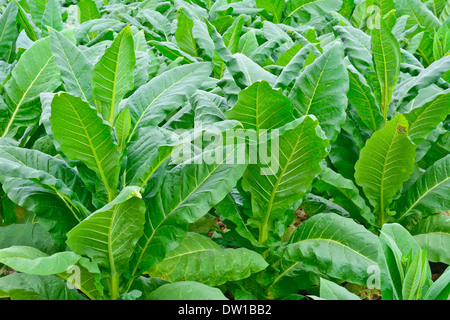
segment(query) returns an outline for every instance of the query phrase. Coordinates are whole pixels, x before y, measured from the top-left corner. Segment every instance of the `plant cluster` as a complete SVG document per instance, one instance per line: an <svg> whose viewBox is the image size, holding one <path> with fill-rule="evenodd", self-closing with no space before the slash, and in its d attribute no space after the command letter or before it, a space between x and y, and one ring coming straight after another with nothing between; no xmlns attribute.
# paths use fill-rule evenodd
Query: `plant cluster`
<svg viewBox="0 0 450 320"><path fill-rule="evenodd" d="M0 0L0 297L10 299L160 299L362 299L362 295L351 288L360 287L388 300L450 299L450 268L436 275L433 268L450 264L450 121L450 0L139 0Z"/></svg>

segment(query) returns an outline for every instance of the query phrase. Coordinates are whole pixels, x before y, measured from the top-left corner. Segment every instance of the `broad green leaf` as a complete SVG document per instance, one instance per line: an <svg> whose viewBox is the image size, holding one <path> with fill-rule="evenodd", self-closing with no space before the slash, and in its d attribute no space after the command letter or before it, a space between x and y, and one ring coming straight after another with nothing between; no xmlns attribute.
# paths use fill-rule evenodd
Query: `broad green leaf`
<svg viewBox="0 0 450 320"><path fill-rule="evenodd" d="M6 96L7 110L0 108L0 114L3 119L0 130L2 137L14 135L18 128L35 124L39 118L41 111L39 106L34 103L30 103L33 99L37 98L41 92L52 92L60 85L60 74L55 60L50 50L50 39L46 38L36 42L24 53L12 72L11 77L5 85L4 88Z"/></svg>
<svg viewBox="0 0 450 320"><path fill-rule="evenodd" d="M345 210L349 212L352 218L359 220L362 219L368 222L372 225L376 225L377 223L375 217L361 196L353 181L346 179L329 168L325 168L321 173L317 182L312 185L320 191L328 191L333 198L334 202L342 206Z"/></svg>
<svg viewBox="0 0 450 320"><path fill-rule="evenodd" d="M81 23L92 20L100 18L100 14L97 6L95 1L93 0L80 0L78 3L78 9L79 7L78 16L79 22Z"/></svg>
<svg viewBox="0 0 450 320"><path fill-rule="evenodd" d="M48 28L50 27L58 31L62 31L63 27L63 23L61 13L62 9L61 4L59 0L48 0L46 4L42 19L42 26L43 34L46 35L48 34Z"/></svg>
<svg viewBox="0 0 450 320"><path fill-rule="evenodd" d="M271 130L282 126L294 120L292 105L288 98L284 96L280 90L275 90L265 81L256 82L246 89L239 92L238 101L233 107L225 113L227 119L237 120L241 122L246 130L252 130L256 132L256 136L260 137L260 130Z"/></svg>
<svg viewBox="0 0 450 320"><path fill-rule="evenodd" d="M425 217L439 211L444 211L450 209L450 204L447 195L450 191L450 155L448 155L437 161L422 174L419 179L406 190L404 191L399 199L395 201L395 205L397 213L396 218L400 221L410 215L417 214Z"/></svg>
<svg viewBox="0 0 450 320"><path fill-rule="evenodd" d="M292 59L288 62L279 76L273 88L280 88L285 89L290 86L290 85L296 77L297 79L298 71L304 67L307 59L314 50L311 45L307 45L298 51Z"/></svg>
<svg viewBox="0 0 450 320"><path fill-rule="evenodd" d="M311 114L317 117L320 122L321 127L325 132L330 141L335 140L346 117L345 110L347 106L348 74L343 62L344 54L342 43L336 42L310 65L306 67L303 73L298 77L290 94L289 97L300 115L307 115Z"/></svg>
<svg viewBox="0 0 450 320"><path fill-rule="evenodd" d="M382 114L385 120L387 120L388 108L392 98L393 91L399 77L401 57L400 48L398 41L392 33L384 19L378 16L380 23L380 27L371 29L370 33L374 67L374 71L379 83L375 85L375 94L381 109ZM378 90L378 86L379 84L379 93Z"/></svg>
<svg viewBox="0 0 450 320"><path fill-rule="evenodd" d="M377 265L378 243L376 236L362 226L358 224L351 219L342 217L331 213L326 213L313 216L301 224L296 230L292 236L286 247L282 249L283 257L288 260L300 262L316 267L321 271L332 277L346 281L359 284L365 284L370 275L368 272L368 267Z"/></svg>
<svg viewBox="0 0 450 320"><path fill-rule="evenodd" d="M207 61L212 61L213 59L215 46L208 32L208 29L206 25L203 21L195 20L192 31L192 35L197 43L199 54L202 57Z"/></svg>
<svg viewBox="0 0 450 320"><path fill-rule="evenodd" d="M271 282L270 286L267 290L267 295L269 299L281 299L287 295L296 293L300 290L307 290L313 286L319 284L321 276L326 277L326 275L320 272L314 267L305 265L300 262L292 262L281 259L280 263L277 267L280 272L276 274L274 278ZM270 267L265 270L270 270Z"/></svg>
<svg viewBox="0 0 450 320"><path fill-rule="evenodd" d="M0 147L0 180L3 185L3 189L14 202L36 214L39 222L52 236L59 243L64 242L67 232L75 225L88 215L88 210L91 206L91 197L76 172L60 159L56 159L39 151L12 147Z"/></svg>
<svg viewBox="0 0 450 320"><path fill-rule="evenodd" d="M195 233L188 233L185 239L174 249L167 253L166 257L158 264L150 268L148 274L152 277L163 278L171 282L186 281L196 281L211 286L217 286L229 281L237 281L248 277L252 274L260 271L267 267L266 261L257 253L244 248L233 249L231 248L226 249L222 248L213 241L206 237ZM199 264L198 261L205 261L206 263Z"/></svg>
<svg viewBox="0 0 450 320"><path fill-rule="evenodd" d="M86 300L86 297L80 293L75 289L68 289L66 281L53 275L47 276L42 276L19 273L13 273L13 274L0 278L0 297L8 297L12 300Z"/></svg>
<svg viewBox="0 0 450 320"><path fill-rule="evenodd" d="M193 223L203 216L215 205L221 201L231 190L242 176L247 165L238 163L237 147L219 148L215 152L209 151L199 155L187 163L181 163L166 173L160 189L155 196L148 200L144 235L140 240L133 261L134 268L132 276L138 275L138 271L142 272L147 270L152 266L163 260L167 252L176 247L186 235L189 223ZM209 161L197 161L216 155L216 159L206 159Z"/></svg>
<svg viewBox="0 0 450 320"><path fill-rule="evenodd" d="M365 79L356 69L351 66L348 67L349 83L348 99L355 108L364 124L373 132L377 131L385 123L379 107L376 101L376 99Z"/></svg>
<svg viewBox="0 0 450 320"><path fill-rule="evenodd" d="M433 262L441 262L447 264L450 262L450 253L448 249L450 246L450 217L442 214L436 214L420 221L418 225L413 229L411 233L422 248L426 248L429 260Z"/></svg>
<svg viewBox="0 0 450 320"><path fill-rule="evenodd" d="M141 236L143 232L145 206L140 194L138 187L126 187L114 200L104 207L98 210L71 230L67 236L68 238L67 243L71 250L79 254L88 256L94 262L107 269L110 273L112 278L118 279L119 276L128 270L129 263L134 247Z"/></svg>
<svg viewBox="0 0 450 320"><path fill-rule="evenodd" d="M126 26L115 38L110 47L106 49L105 53L95 65L91 73L92 83L92 95L96 102L97 110L102 114L103 118L112 125L118 112L118 104L127 92L133 89L134 85L134 76L133 72L136 62L133 38L130 31L130 27Z"/></svg>
<svg viewBox="0 0 450 320"><path fill-rule="evenodd" d="M429 133L437 127L440 122L444 121L450 112L450 90L446 90L435 97L429 99L420 105L415 107L408 113L404 115L410 124L410 129L408 134L412 142L418 145L420 143L425 140Z"/></svg>
<svg viewBox="0 0 450 320"><path fill-rule="evenodd" d="M265 145L260 145L260 148L267 148L267 157L270 153L270 159L258 159L258 164L250 164L244 176L243 185L244 189L251 192L252 196L253 217L259 228L259 242L263 245L268 239L270 234L276 231L276 226L288 206L302 198L308 189L312 181L321 170L319 164L322 159L327 153L326 149L328 143L318 125L318 121L310 116L306 116L289 123L280 129L278 143L271 143L275 137Z"/></svg>
<svg viewBox="0 0 450 320"><path fill-rule="evenodd" d="M0 248L2 249L14 246L26 246L35 248L49 255L50 255L63 250L63 246L55 242L47 231L38 223L23 223L19 224L13 224L6 226L0 228Z"/></svg>
<svg viewBox="0 0 450 320"><path fill-rule="evenodd" d="M367 77L369 69L373 66L371 44L371 40L370 36L366 34L362 31L358 29L351 26L335 26L334 28L339 35L344 44L345 52L350 61L353 65L363 76Z"/></svg>
<svg viewBox="0 0 450 320"><path fill-rule="evenodd" d="M285 5L285 1L283 0L256 0L256 7L264 9L273 16L273 19L274 23L280 23L282 18L283 10Z"/></svg>
<svg viewBox="0 0 450 320"><path fill-rule="evenodd" d="M126 105L129 107L132 123L129 139L133 136L137 129L144 126L157 126L165 119L168 114L174 111L184 104L190 96L196 91L203 81L205 81L211 72L211 65L208 63L198 63L177 67L166 72L152 79L145 85L141 87L128 98Z"/></svg>
<svg viewBox="0 0 450 320"><path fill-rule="evenodd" d="M163 285L151 293L148 297L149 300L228 300L219 289L208 286L197 282L189 281L183 281L175 283Z"/></svg>
<svg viewBox="0 0 450 320"><path fill-rule="evenodd" d="M411 78L400 83L395 87L391 104L390 109L399 112L409 111L406 107L411 101L417 97L421 89L427 88L440 79L444 73L450 69L450 57L446 57L434 62L426 68L422 70L419 74Z"/></svg>
<svg viewBox="0 0 450 320"><path fill-rule="evenodd" d="M387 209L394 196L401 187L404 181L407 180L413 171L416 147L411 141L408 136L409 126L407 121L403 115L399 114L398 116L389 122L380 130L374 133L366 142L365 147L361 150L360 157L355 166L355 179L357 184L362 187L366 196L375 209L374 213L379 219L380 226L386 223L387 215Z"/></svg>
<svg viewBox="0 0 450 320"><path fill-rule="evenodd" d="M34 248L25 246L13 246L5 249L0 249L0 263L4 264L15 270L29 274L40 275L51 275L66 272L68 268L74 266L80 259L82 257L72 252L62 252L56 253L50 256Z"/></svg>
<svg viewBox="0 0 450 320"><path fill-rule="evenodd" d="M53 98L51 105L51 113L50 120L55 140L60 144L61 149L70 159L82 161L86 166L97 174L107 189L109 194L109 199L113 200L118 184L118 179L120 167L119 161L120 157L119 149L113 141L111 133L111 128L103 121L94 108L80 98L66 93L58 93Z"/></svg>
<svg viewBox="0 0 450 320"><path fill-rule="evenodd" d="M147 128L139 130L131 139L127 147L127 165L124 174L126 185L134 185L144 187L155 172L170 156L175 149L178 141L172 132L162 128L156 127L148 129Z"/></svg>
<svg viewBox="0 0 450 320"><path fill-rule="evenodd" d="M18 34L18 29L16 23L16 19L18 11L18 7L11 1L3 12L0 18L0 57L6 57L17 38Z"/></svg>
<svg viewBox="0 0 450 320"><path fill-rule="evenodd" d="M342 4L342 0L292 0L286 3L286 10L287 18L304 15L313 12L325 14L331 11L337 11L341 8Z"/></svg>
<svg viewBox="0 0 450 320"><path fill-rule="evenodd" d="M91 83L90 74L93 66L89 60L85 56L80 49L79 49L67 38L57 31L53 30L50 32L51 44L51 49L61 73L65 89L69 93L81 97L86 101L92 103Z"/></svg>
<svg viewBox="0 0 450 320"><path fill-rule="evenodd" d="M321 278L320 281L320 297L327 300L361 300L358 296L348 291L348 290L341 286L335 283L325 279Z"/></svg>
<svg viewBox="0 0 450 320"><path fill-rule="evenodd" d="M244 35L240 37L239 44L238 52L244 54L249 57L257 48L259 45L257 41L256 34L255 30L249 30L249 31L244 34Z"/></svg>
<svg viewBox="0 0 450 320"><path fill-rule="evenodd" d="M194 21L193 21L185 14L183 10L180 10L177 16L177 29L175 33L175 38L177 42L178 47L182 50L190 55L195 56L199 56L198 52L197 47L196 41L193 35L193 31L192 30L194 25Z"/></svg>
<svg viewBox="0 0 450 320"><path fill-rule="evenodd" d="M439 28L440 24L438 19L426 6L426 5L419 0L396 0L395 2L396 16L408 15L410 17L408 22L410 26L417 25L422 28L427 29L430 33L434 33L435 29Z"/></svg>

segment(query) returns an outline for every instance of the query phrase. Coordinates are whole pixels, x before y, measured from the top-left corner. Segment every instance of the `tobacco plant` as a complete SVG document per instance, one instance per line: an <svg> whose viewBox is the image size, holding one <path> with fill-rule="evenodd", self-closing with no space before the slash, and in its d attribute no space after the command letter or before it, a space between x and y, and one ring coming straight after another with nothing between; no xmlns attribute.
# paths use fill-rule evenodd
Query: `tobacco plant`
<svg viewBox="0 0 450 320"><path fill-rule="evenodd" d="M450 158L449 154L450 68L450 1L440 0L338 0L313 1L217 0L132 1L0 0L0 297L12 299L290 299L361 299L349 287L368 288L387 300L450 299L450 271L432 275L435 265L447 267L450 262ZM226 139L230 133L238 133L232 140Z"/></svg>

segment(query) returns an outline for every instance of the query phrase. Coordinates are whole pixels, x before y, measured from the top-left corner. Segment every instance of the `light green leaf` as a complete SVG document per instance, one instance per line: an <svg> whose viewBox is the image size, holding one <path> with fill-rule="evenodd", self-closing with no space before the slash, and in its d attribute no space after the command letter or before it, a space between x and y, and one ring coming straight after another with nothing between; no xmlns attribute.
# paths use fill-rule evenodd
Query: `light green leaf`
<svg viewBox="0 0 450 320"><path fill-rule="evenodd" d="M60 77L59 70L50 49L50 39L46 38L36 42L24 53L12 72L12 76L4 86L8 108L5 110L0 109L0 115L6 119L2 124L4 124L0 129L2 137L14 135L18 128L35 124L39 118L41 112L40 107L33 103L27 103L38 97L41 92L52 92L60 85Z"/></svg>
<svg viewBox="0 0 450 320"><path fill-rule="evenodd" d="M253 217L260 230L259 241L262 245L276 229L276 225L289 205L303 197L315 176L321 171L319 163L326 154L328 143L318 125L318 121L310 116L306 116L289 123L280 129L279 141L269 147L270 140L266 145L259 145L267 149L267 155L271 154L269 161L265 163L259 158L257 164L250 164L244 176L243 185L244 189L251 192L252 196Z"/></svg>
<svg viewBox="0 0 450 320"><path fill-rule="evenodd" d="M228 300L219 289L207 286L203 284L191 281L185 281L172 284L167 284L163 285L151 293L148 297L149 300Z"/></svg>
<svg viewBox="0 0 450 320"><path fill-rule="evenodd" d="M418 225L415 226L411 233L422 248L427 249L428 260L435 262L441 262L446 264L450 264L450 252L448 248L450 248L450 217L442 214L436 214L420 221Z"/></svg>
<svg viewBox="0 0 450 320"><path fill-rule="evenodd" d="M399 77L401 57L400 48L398 41L392 33L384 19L379 16L376 17L380 22L380 28L374 28L370 31L374 68L371 72L375 72L378 82L375 86L374 92L381 109L382 114L385 120L387 120L388 108L392 98L393 91Z"/></svg>
<svg viewBox="0 0 450 320"><path fill-rule="evenodd" d="M400 114L398 116L386 124L384 128L374 133L366 142L365 146L360 153L360 157L355 166L355 179L357 184L362 187L366 196L375 209L374 213L379 219L380 226L386 223L387 215L387 209L394 196L401 187L404 181L408 179L413 172L416 146L410 140L408 136L408 123L404 116Z"/></svg>
<svg viewBox="0 0 450 320"><path fill-rule="evenodd" d="M450 193L450 155L448 155L437 161L422 174L419 179L406 190L399 199L395 201L395 205L397 213L396 218L400 221L412 214L418 214L426 217L436 212L449 210L450 206L450 202L447 195Z"/></svg>
<svg viewBox="0 0 450 320"><path fill-rule="evenodd" d="M11 1L3 12L0 18L0 57L6 57L15 41L18 35L18 29L16 23L16 19L18 11L18 7Z"/></svg>
<svg viewBox="0 0 450 320"><path fill-rule="evenodd" d="M281 90L274 90L266 80L260 82L256 82L246 89L239 92L238 98L238 102L234 105L232 109L225 112L226 119L239 120L243 125L245 130L252 130L256 132L256 136L260 137L260 130L271 130L282 126L294 120L292 104L289 99L282 94Z"/></svg>
<svg viewBox="0 0 450 320"><path fill-rule="evenodd" d="M336 42L318 58L304 70L297 79L289 96L300 115L307 115L311 114L317 117L320 123L321 127L325 132L330 141L336 140L339 131L346 118L345 111L347 106L348 74L343 62L344 54L342 43Z"/></svg>
<svg viewBox="0 0 450 320"><path fill-rule="evenodd" d="M131 34L129 24L116 36L110 47L106 49L105 53L95 65L91 73L92 83L92 95L96 102L97 109L108 122L112 125L118 112L118 104L127 92L133 89L134 85L134 76L133 72L136 62L133 38Z"/></svg>
<svg viewBox="0 0 450 320"><path fill-rule="evenodd" d="M104 207L98 210L71 230L67 236L68 238L67 243L71 250L79 254L87 256L94 262L107 269L110 273L112 278L118 279L119 276L128 270L130 258L136 243L142 235L143 230L145 206L140 194L138 187L126 187L114 200Z"/></svg>
<svg viewBox="0 0 450 320"><path fill-rule="evenodd" d="M211 72L211 65L208 63L198 63L174 68L154 78L145 85L141 87L129 97L126 104L129 108L132 122L130 137L129 139L133 136L137 129L143 126L155 126L161 123L165 119L167 115L181 106L197 89L200 84L207 79Z"/></svg>
<svg viewBox="0 0 450 320"><path fill-rule="evenodd" d="M378 247L378 241L376 236L362 226L358 224L351 219L342 217L332 213L326 213L313 216L301 224L296 230L292 236L286 247L282 249L283 257L288 260L300 262L309 265L317 267L320 271L325 273L329 276L349 282L366 285L369 276L368 269L369 266L377 265Z"/></svg>
<svg viewBox="0 0 450 320"><path fill-rule="evenodd" d="M15 270L29 274L40 275L51 275L66 272L68 268L75 265L80 259L82 257L72 252L62 252L56 253L50 256L34 248L25 246L13 246L5 249L0 249L0 263L4 264Z"/></svg>
<svg viewBox="0 0 450 320"><path fill-rule="evenodd" d="M93 66L80 49L77 48L71 41L56 30L52 30L50 33L51 43L51 49L61 73L65 88L67 92L81 97L86 101L92 103L91 83L90 74Z"/></svg>
<svg viewBox="0 0 450 320"><path fill-rule="evenodd" d="M320 280L320 297L327 300L361 300L358 296L348 291L348 290L341 286L335 283L322 278Z"/></svg>
<svg viewBox="0 0 450 320"><path fill-rule="evenodd" d="M150 268L148 274L152 277L162 278L171 282L185 281L196 281L211 286L215 286L223 284L229 281L237 281L248 277L253 273L263 270L268 265L262 257L257 253L244 248L233 249L231 248L226 249L222 248L213 241L206 237L195 233L188 233L185 239L181 242L179 246L168 252L164 260L158 264Z"/></svg>
<svg viewBox="0 0 450 320"><path fill-rule="evenodd" d="M61 149L67 156L73 160L80 160L89 168L97 174L107 189L109 194L110 201L113 199L118 185L118 179L120 167L120 153L118 147L113 141L111 133L111 129L101 118L97 113L95 109L78 97L73 96L67 93L58 93L53 98L51 105L51 113L50 120L55 140L60 144Z"/></svg>

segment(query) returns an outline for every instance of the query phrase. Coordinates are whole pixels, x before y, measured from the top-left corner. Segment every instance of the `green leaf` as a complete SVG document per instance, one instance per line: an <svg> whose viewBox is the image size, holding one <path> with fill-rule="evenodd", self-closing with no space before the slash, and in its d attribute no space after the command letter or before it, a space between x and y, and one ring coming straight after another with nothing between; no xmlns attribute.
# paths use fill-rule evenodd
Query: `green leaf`
<svg viewBox="0 0 450 320"><path fill-rule="evenodd" d="M93 66L80 49L73 44L69 39L63 36L63 34L55 30L51 30L50 34L51 42L51 49L61 73L65 89L69 93L83 98L83 100L92 103L91 83L90 74Z"/></svg>
<svg viewBox="0 0 450 320"><path fill-rule="evenodd" d="M420 221L415 227L411 233L422 248L426 248L429 260L433 262L441 262L446 264L450 264L450 253L448 249L450 246L450 217L442 214L435 214Z"/></svg>
<svg viewBox="0 0 450 320"><path fill-rule="evenodd" d="M111 133L111 129L101 118L97 113L95 109L78 97L73 96L67 93L58 93L53 98L51 105L51 112L50 121L55 139L60 145L61 149L67 156L73 160L80 160L90 169L98 175L108 191L110 200L112 200L116 191L120 167L120 153L118 147L113 141Z"/></svg>
<svg viewBox="0 0 450 320"><path fill-rule="evenodd" d="M134 135L137 129L143 126L155 126L160 124L166 117L170 113L174 111L186 102L189 97L197 90L201 83L207 79L211 72L211 65L208 63L198 63L177 67L165 72L149 81L148 83L137 90L129 97L126 104L129 108L131 117L132 128L129 139Z"/></svg>
<svg viewBox="0 0 450 320"><path fill-rule="evenodd" d="M22 223L20 224L12 224L4 227L0 227L0 248L2 249L14 246L26 246L35 248L49 255L50 255L63 250L63 246L56 243L39 223Z"/></svg>
<svg viewBox="0 0 450 320"><path fill-rule="evenodd" d="M131 125L131 118L128 107L124 109L118 114L114 124L114 129L118 142L118 146L121 151L125 148L130 131Z"/></svg>
<svg viewBox="0 0 450 320"><path fill-rule="evenodd" d="M148 297L149 300L228 300L219 289L207 286L203 284L191 281L185 281L172 284L167 284L163 285L151 293Z"/></svg>
<svg viewBox="0 0 450 320"><path fill-rule="evenodd" d="M17 38L18 34L18 29L16 23L16 19L18 12L18 7L11 1L3 12L0 18L0 57L6 57Z"/></svg>
<svg viewBox="0 0 450 320"><path fill-rule="evenodd" d="M349 212L353 219L364 220L375 226L377 223L374 215L361 196L353 181L346 179L329 168L324 168L319 177L318 181L313 184L314 188L316 188L320 191L328 191L333 198L334 202L342 206L345 210Z"/></svg>
<svg viewBox="0 0 450 320"><path fill-rule="evenodd" d="M285 1L283 0L256 0L256 7L264 9L273 16L273 19L274 23L279 23L281 22L283 10L285 5Z"/></svg>
<svg viewBox="0 0 450 320"><path fill-rule="evenodd" d="M88 210L91 206L91 197L77 173L64 162L35 150L24 149L16 147L5 147L0 147L0 179L4 190L13 201L22 207L36 214L38 220L45 229L50 232L55 241L61 242L65 241L65 235L71 228L88 215Z"/></svg>
<svg viewBox="0 0 450 320"><path fill-rule="evenodd" d="M372 54L371 45L371 40L370 36L366 34L362 31L358 29L351 26L335 26L334 28L339 35L344 44L345 52L350 61L357 70L365 77L368 75L369 69L373 68Z"/></svg>
<svg viewBox="0 0 450 320"><path fill-rule="evenodd" d="M68 268L75 265L80 260L80 256L72 252L62 252L56 253L50 256L34 248L25 246L13 246L5 249L0 249L0 263L4 264L15 270L29 274L40 275L51 275L66 272Z"/></svg>
<svg viewBox="0 0 450 320"><path fill-rule="evenodd" d="M42 19L42 30L44 35L48 35L48 28L50 27L60 32L63 28L63 23L61 13L61 6L60 1L56 0L48 0L46 4Z"/></svg>
<svg viewBox="0 0 450 320"><path fill-rule="evenodd" d="M0 108L0 115L6 119L2 124L5 124L0 129L2 133L2 137L14 135L18 128L35 124L39 118L41 112L40 107L28 102L38 97L41 92L52 92L60 85L60 77L59 70L50 49L50 38L45 38L34 43L22 56L12 72L11 78L7 82L4 87L8 107L5 111Z"/></svg>
<svg viewBox="0 0 450 320"><path fill-rule="evenodd" d="M100 59L95 65L91 73L92 85L92 95L96 102L97 109L108 122L112 125L118 112L118 105L126 93L133 89L134 85L134 75L133 71L136 63L133 38L131 34L129 24L116 36L113 42Z"/></svg>
<svg viewBox="0 0 450 320"><path fill-rule="evenodd" d="M395 205L397 213L396 217L398 221L401 221L410 215L417 214L425 217L439 211L444 211L450 209L450 204L447 195L450 191L450 155L448 155L437 161L430 167L406 190L399 199L395 201Z"/></svg>
<svg viewBox="0 0 450 320"><path fill-rule="evenodd" d="M345 111L347 106L348 74L343 62L344 54L342 43L337 42L331 46L318 58L304 70L297 79L289 96L300 115L307 115L311 114L317 117L320 123L321 127L325 132L330 141L336 140L338 133L346 118Z"/></svg>
<svg viewBox="0 0 450 320"><path fill-rule="evenodd" d="M320 297L327 300L361 300L358 296L348 291L348 290L341 286L335 283L322 278L320 280Z"/></svg>
<svg viewBox="0 0 450 320"><path fill-rule="evenodd" d="M384 120L379 107L376 101L376 99L365 79L356 69L351 66L348 67L349 81L349 85L348 98L357 111L361 119L372 132L379 130L384 123Z"/></svg>
<svg viewBox="0 0 450 320"><path fill-rule="evenodd" d="M271 130L282 126L294 120L292 113L293 109L290 100L282 94L281 90L274 90L266 80L260 82L256 82L246 89L239 92L238 98L238 102L234 105L232 109L225 112L226 119L239 120L243 125L245 130L252 130L256 132L256 136L260 137L260 130Z"/></svg>
<svg viewBox="0 0 450 320"><path fill-rule="evenodd" d="M140 240L133 261L134 268L133 275L138 275L140 271L146 271L152 266L163 260L167 252L176 247L183 239L187 232L189 223L193 223L203 216L215 205L221 201L231 190L242 176L247 165L238 163L237 146L216 149L217 161L199 162L198 160L214 156L215 152L206 152L189 161L180 164L167 172L160 188L156 195L147 201L147 211L144 235Z"/></svg>
<svg viewBox="0 0 450 320"><path fill-rule="evenodd" d="M403 300L418 300L421 296L423 287L427 278L429 267L428 262L426 256L427 255L426 250L420 250L412 259L406 271L402 290L403 296Z"/></svg>
<svg viewBox="0 0 450 320"><path fill-rule="evenodd" d="M0 278L0 297L8 297L12 300L86 300L85 296L84 296L75 289L68 289L66 281L53 275L47 276L42 276L19 273L13 273L13 274Z"/></svg>
<svg viewBox="0 0 450 320"><path fill-rule="evenodd" d="M450 112L450 90L445 90L436 96L426 100L414 108L408 113L404 115L410 124L410 129L408 134L412 142L418 145L420 143L425 140L429 133L437 127L440 122L444 121Z"/></svg>
<svg viewBox="0 0 450 320"><path fill-rule="evenodd" d="M260 148L267 148L267 155L271 153L268 163L262 159L258 159L258 164L250 164L244 176L243 187L246 191L250 191L252 195L253 218L260 229L259 241L262 245L269 239L269 233L275 232L277 224L290 204L301 199L309 188L312 181L321 170L319 164L325 155L328 143L318 125L318 121L310 116L306 116L289 123L280 129L279 142L270 145L260 145Z"/></svg>
<svg viewBox="0 0 450 320"><path fill-rule="evenodd" d="M430 288L426 294L424 298L424 300L449 300L450 298L450 268L447 267L447 268L443 274L438 278Z"/></svg>
<svg viewBox="0 0 450 320"><path fill-rule="evenodd" d="M384 19L378 16L376 17L380 22L380 28L374 28L370 31L374 67L374 71L378 80L379 90L375 90L376 97L381 109L382 114L385 120L387 120L388 108L392 98L393 91L399 77L401 57L400 48L398 41L392 33Z"/></svg>
<svg viewBox="0 0 450 320"><path fill-rule="evenodd" d="M360 153L360 157L355 166L355 179L357 184L362 187L366 196L375 209L374 213L379 219L380 226L386 223L387 215L387 209L394 196L401 187L404 181L408 179L413 172L416 146L410 140L408 136L408 123L403 115L399 114L398 116L386 124L384 128L374 133L366 142L365 146Z"/></svg>
<svg viewBox="0 0 450 320"><path fill-rule="evenodd" d="M130 258L133 252L134 247L141 236L143 232L145 206L140 194L138 187L126 187L114 200L104 207L98 210L71 230L68 234L67 244L71 250L79 254L88 256L94 262L107 269L110 273L112 278L118 279L119 276L128 270Z"/></svg>
<svg viewBox="0 0 450 320"><path fill-rule="evenodd" d="M419 0L397 0L395 2L396 16L408 15L410 17L408 21L410 26L417 25L425 29L432 34L434 33L435 29L439 28L440 23L437 17L428 9L424 3Z"/></svg>
<svg viewBox="0 0 450 320"><path fill-rule="evenodd" d="M178 47L182 50L190 55L195 56L195 57L200 55L198 53L196 41L193 35L193 31L192 30L194 25L194 21L189 18L184 12L183 10L179 10L177 17L177 29L175 33L175 37Z"/></svg>
<svg viewBox="0 0 450 320"><path fill-rule="evenodd" d="M324 213L313 216L301 224L296 230L289 241L287 245L282 251L285 259L304 263L304 264L317 267L320 271L325 273L329 276L353 283L362 284L366 285L367 280L370 275L367 270L369 266L377 265L378 245L377 237L361 225L358 224L351 219L342 217L332 213Z"/></svg>
<svg viewBox="0 0 450 320"><path fill-rule="evenodd" d="M79 12L79 16L78 18L80 23L100 18L100 14L95 1L93 0L80 0L78 3Z"/></svg>
<svg viewBox="0 0 450 320"><path fill-rule="evenodd" d="M127 165L124 174L126 185L134 185L144 187L155 172L170 156L175 149L178 143L177 139L173 139L173 132L162 128L157 127L153 128L140 130L132 138L127 147Z"/></svg>
<svg viewBox="0 0 450 320"><path fill-rule="evenodd" d="M152 277L162 278L171 282L185 281L196 281L211 286L217 286L229 281L237 281L248 277L252 274L265 269L268 265L262 257L257 253L244 248L232 249L233 248L226 249L222 248L213 241L206 237L195 233L188 233L185 239L181 242L179 246L168 252L164 260L158 264L150 268L148 274Z"/></svg>

